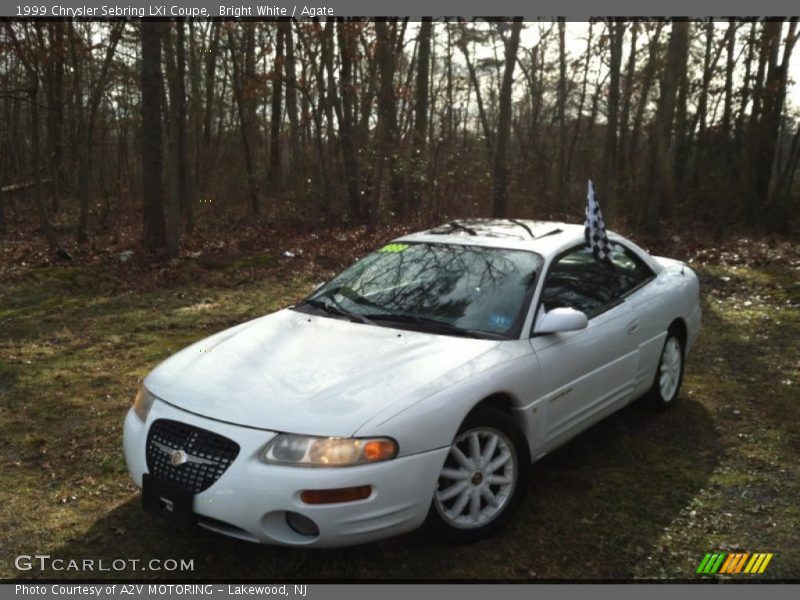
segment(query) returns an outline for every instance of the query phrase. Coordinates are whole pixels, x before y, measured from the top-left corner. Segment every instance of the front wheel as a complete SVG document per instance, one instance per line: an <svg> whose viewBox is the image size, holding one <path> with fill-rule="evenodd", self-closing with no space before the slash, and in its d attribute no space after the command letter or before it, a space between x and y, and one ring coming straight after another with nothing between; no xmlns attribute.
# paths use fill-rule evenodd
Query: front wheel
<svg viewBox="0 0 800 600"><path fill-rule="evenodd" d="M439 476L429 516L432 525L451 540L464 542L477 540L494 534L507 524L523 499L527 486L530 458L527 444L521 430L506 414L494 409L481 409L468 417L456 435Z"/></svg>

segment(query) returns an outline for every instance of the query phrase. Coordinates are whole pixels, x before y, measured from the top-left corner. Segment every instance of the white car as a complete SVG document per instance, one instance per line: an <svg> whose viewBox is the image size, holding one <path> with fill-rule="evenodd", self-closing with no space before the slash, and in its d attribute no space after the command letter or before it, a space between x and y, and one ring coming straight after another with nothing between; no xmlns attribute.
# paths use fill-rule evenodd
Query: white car
<svg viewBox="0 0 800 600"><path fill-rule="evenodd" d="M195 524L240 539L272 544L325 547L362 543L410 531L427 521L452 539L468 541L494 533L508 522L525 495L530 464L641 395L662 409L676 403L686 356L697 337L701 319L698 278L682 262L652 256L628 240L609 231L611 260L598 260L585 243L583 226L552 222L504 220L461 220L397 239L352 265L297 305L242 324L195 343L161 363L146 378L124 423L124 449L129 472L142 490L144 508L185 529Z"/></svg>

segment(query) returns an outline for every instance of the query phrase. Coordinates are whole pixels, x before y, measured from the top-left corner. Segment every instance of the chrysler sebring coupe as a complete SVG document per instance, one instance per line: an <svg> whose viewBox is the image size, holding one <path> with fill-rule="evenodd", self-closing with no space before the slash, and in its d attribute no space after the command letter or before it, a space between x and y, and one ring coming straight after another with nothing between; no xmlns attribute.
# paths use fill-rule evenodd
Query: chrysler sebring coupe
<svg viewBox="0 0 800 600"><path fill-rule="evenodd" d="M129 472L142 490L143 508L185 530L196 525L236 538L271 544L324 547L362 543L410 531L426 522L454 541L470 541L492 534L508 523L524 498L531 463L638 397L664 410L678 399L686 356L697 337L701 319L698 279L687 264L651 255L621 236L608 231L608 252L601 261L586 243L582 226L553 222L506 220L461 220L396 239L350 266L298 304L212 335L168 358L147 376L124 423L124 450Z"/></svg>

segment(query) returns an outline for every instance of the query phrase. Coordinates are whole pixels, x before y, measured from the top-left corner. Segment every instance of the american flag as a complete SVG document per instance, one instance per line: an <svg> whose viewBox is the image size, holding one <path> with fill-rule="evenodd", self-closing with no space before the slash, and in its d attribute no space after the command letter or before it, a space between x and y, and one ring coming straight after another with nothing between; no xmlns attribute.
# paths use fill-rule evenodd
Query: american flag
<svg viewBox="0 0 800 600"><path fill-rule="evenodd" d="M596 198L594 184L590 179L588 182L588 191L587 204L585 216L585 233L586 245L592 249L593 254L598 260L605 261L609 261L610 249L603 216Z"/></svg>

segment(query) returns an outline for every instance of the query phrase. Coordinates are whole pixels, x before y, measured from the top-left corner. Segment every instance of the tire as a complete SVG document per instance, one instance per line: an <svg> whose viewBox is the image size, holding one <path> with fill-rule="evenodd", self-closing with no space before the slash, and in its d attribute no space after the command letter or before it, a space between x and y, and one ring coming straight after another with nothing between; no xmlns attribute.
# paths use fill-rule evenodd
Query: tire
<svg viewBox="0 0 800 600"><path fill-rule="evenodd" d="M679 397L683 377L685 352L683 337L677 329L670 327L660 356L655 379L647 397L651 406L657 410L667 410L676 404Z"/></svg>
<svg viewBox="0 0 800 600"><path fill-rule="evenodd" d="M510 521L522 501L527 490L530 465L529 449L522 431L505 413L493 408L477 409L466 418L455 438L441 471L433 497L428 519L431 526L448 539L459 542L476 541L497 533Z"/></svg>

